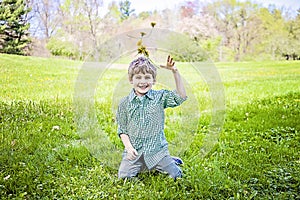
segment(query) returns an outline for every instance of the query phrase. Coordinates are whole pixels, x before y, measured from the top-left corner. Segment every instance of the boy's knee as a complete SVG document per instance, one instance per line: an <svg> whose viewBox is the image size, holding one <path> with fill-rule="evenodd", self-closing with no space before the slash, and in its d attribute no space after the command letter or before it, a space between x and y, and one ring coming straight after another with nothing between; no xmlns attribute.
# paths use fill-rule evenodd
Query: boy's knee
<svg viewBox="0 0 300 200"><path fill-rule="evenodd" d="M119 170L118 174L118 178L121 179L128 178L132 178L137 176L137 173L133 173L130 171L121 171Z"/></svg>

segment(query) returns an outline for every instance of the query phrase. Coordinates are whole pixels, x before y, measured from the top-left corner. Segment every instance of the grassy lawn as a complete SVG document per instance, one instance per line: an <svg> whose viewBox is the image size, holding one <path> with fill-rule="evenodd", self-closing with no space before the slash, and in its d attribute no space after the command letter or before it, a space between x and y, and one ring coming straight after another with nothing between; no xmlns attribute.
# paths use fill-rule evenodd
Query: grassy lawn
<svg viewBox="0 0 300 200"><path fill-rule="evenodd" d="M215 63L224 87L226 109L224 122L218 142L205 156L199 156L204 135L209 133L212 105L209 88L205 81L205 77L195 74L187 64L179 63L178 67L187 83L188 91L191 97L185 110L167 110L166 133L171 141L176 137L176 133L187 129L190 146L181 147L180 155L185 163L182 167L185 177L175 182L165 175L152 172L141 174L137 180L125 181L117 179L117 168L107 165L101 155L94 155L82 142L74 109L74 88L83 63L65 60L15 56L0 54L0 199L173 199L300 199L300 62L254 62L232 63ZM117 67L102 72L95 89L94 99L97 122L102 131L108 135L112 143L121 148L120 142L116 135L116 125L114 121L114 111L119 98L129 92L130 86L126 81L126 68ZM177 122L192 106L200 112L200 117ZM156 88L169 85L159 83ZM107 151L103 158L109 157ZM121 160L117 157L113 157L117 161ZM100 148L106 144L99 144ZM124 85L120 84L124 80Z"/></svg>

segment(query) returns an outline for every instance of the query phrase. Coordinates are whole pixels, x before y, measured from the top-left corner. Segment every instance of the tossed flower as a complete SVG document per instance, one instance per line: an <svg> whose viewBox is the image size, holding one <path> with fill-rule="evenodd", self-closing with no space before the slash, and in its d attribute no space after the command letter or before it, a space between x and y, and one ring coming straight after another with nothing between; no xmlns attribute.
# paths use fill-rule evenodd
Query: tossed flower
<svg viewBox="0 0 300 200"><path fill-rule="evenodd" d="M144 45L140 45L142 46L139 46L138 50L138 54L142 54L146 56L147 57L149 57L149 52L148 51Z"/></svg>
<svg viewBox="0 0 300 200"><path fill-rule="evenodd" d="M142 44L142 40L141 39L137 42L137 46L141 46Z"/></svg>
<svg viewBox="0 0 300 200"><path fill-rule="evenodd" d="M139 39L136 44L137 44L137 46L138 54L142 54L150 59L149 56L149 52L146 47L146 46L143 45L143 39L151 36L153 28L154 28L156 24L155 22L151 22L150 24L152 28L150 32L149 33L141 32L140 31L140 36L139 38L132 36L128 35L128 37L133 38ZM144 36L148 35L147 36L147 37Z"/></svg>
<svg viewBox="0 0 300 200"><path fill-rule="evenodd" d="M141 36L142 37L146 35L146 33L144 32L140 32Z"/></svg>

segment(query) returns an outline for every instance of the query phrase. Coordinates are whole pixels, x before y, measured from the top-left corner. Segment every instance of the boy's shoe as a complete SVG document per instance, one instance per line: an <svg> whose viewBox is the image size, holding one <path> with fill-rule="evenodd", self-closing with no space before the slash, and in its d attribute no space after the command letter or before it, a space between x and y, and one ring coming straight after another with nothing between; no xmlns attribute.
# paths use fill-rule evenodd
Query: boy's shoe
<svg viewBox="0 0 300 200"><path fill-rule="evenodd" d="M180 165L184 164L182 160L178 157L171 156L173 160L174 160L176 165Z"/></svg>

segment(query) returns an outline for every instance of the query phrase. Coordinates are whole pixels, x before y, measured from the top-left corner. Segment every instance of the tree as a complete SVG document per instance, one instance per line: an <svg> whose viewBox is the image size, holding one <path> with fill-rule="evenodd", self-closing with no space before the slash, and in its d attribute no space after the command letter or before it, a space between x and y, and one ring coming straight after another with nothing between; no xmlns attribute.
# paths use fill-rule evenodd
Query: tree
<svg viewBox="0 0 300 200"><path fill-rule="evenodd" d="M120 9L119 7L121 14L121 19L123 20L127 19L130 15L130 14L134 12L135 10L130 8L131 4L132 3L128 0L124 0L126 1L122 1L119 3Z"/></svg>
<svg viewBox="0 0 300 200"><path fill-rule="evenodd" d="M103 3L102 0L85 0L83 3L83 10L86 16L87 16L88 32L92 41L95 54L96 57L99 57L98 53L100 53L97 51L99 44L98 37L97 33L98 35L99 26L101 22L101 14L99 10Z"/></svg>
<svg viewBox="0 0 300 200"><path fill-rule="evenodd" d="M181 17L183 18L188 17L192 18L191 17L199 12L199 6L200 8L199 1L195 0L193 1L185 1L181 7L180 6L181 13Z"/></svg>
<svg viewBox="0 0 300 200"><path fill-rule="evenodd" d="M257 47L261 52L266 54L269 55L270 59L276 59L281 58L283 53L286 52L285 49L288 49L289 44L288 39L288 33L286 25L286 22L282 16L282 15L281 11L277 9L273 9L271 10L266 8L262 8L257 14L257 16L261 19L262 25L261 25L264 31L262 34L262 38L261 42Z"/></svg>
<svg viewBox="0 0 300 200"><path fill-rule="evenodd" d="M284 49L283 50L283 57L284 55L287 60L291 59L294 60L300 60L300 9L298 9L298 13L294 20L289 21L287 26L288 30L288 42Z"/></svg>
<svg viewBox="0 0 300 200"><path fill-rule="evenodd" d="M121 22L121 17L120 19L121 14L118 4L114 1L110 3L108 7L108 12L105 16L106 19L109 20L114 21L112 22L117 23Z"/></svg>
<svg viewBox="0 0 300 200"><path fill-rule="evenodd" d="M93 52L95 57L99 57L99 53L97 50L102 39L101 35L105 32L101 30L103 26L103 13L101 13L101 8L103 5L103 0L65 0L58 6L59 10L57 18L61 19L54 33L48 41L47 47L53 55L66 56L78 59L78 58L83 59L88 53ZM57 44L62 45L58 48ZM47 0L42 1L47 2Z"/></svg>
<svg viewBox="0 0 300 200"><path fill-rule="evenodd" d="M234 54L234 60L239 61L253 49L255 44L259 43L258 39L260 35L259 30L260 21L256 15L258 11L258 6L250 2L251 1L240 2L236 0L221 0L209 5L208 9L211 15L215 17L218 23L217 25L220 32L222 36L222 43L227 47L233 50Z"/></svg>
<svg viewBox="0 0 300 200"><path fill-rule="evenodd" d="M191 16L193 17L183 16L181 14L181 19L177 27L177 30L184 33L189 35L191 39L205 50L211 59L215 61L220 59L219 58L220 52L219 47L221 43L221 37L217 28L217 23L215 19L210 15L203 10L196 15Z"/></svg>
<svg viewBox="0 0 300 200"><path fill-rule="evenodd" d="M30 12L30 8L27 6L27 2L23 0L2 0L0 3L0 52L3 53L13 54L26 55L26 49L30 45L29 33L28 28L29 30L30 25L28 21L28 16L26 15Z"/></svg>
<svg viewBox="0 0 300 200"><path fill-rule="evenodd" d="M205 61L209 58L208 57L206 53L202 47L195 41L191 39L189 35L183 34L172 33L167 37L162 39L161 42L162 46L168 46L173 52L173 58L178 61L181 62L196 62Z"/></svg>
<svg viewBox="0 0 300 200"><path fill-rule="evenodd" d="M35 23L30 28L34 28L34 32L37 36L45 38L48 40L55 32L59 26L62 19L61 20L61 15L59 15L59 11L60 3L59 1L41 0L31 0L32 13L34 20Z"/></svg>

